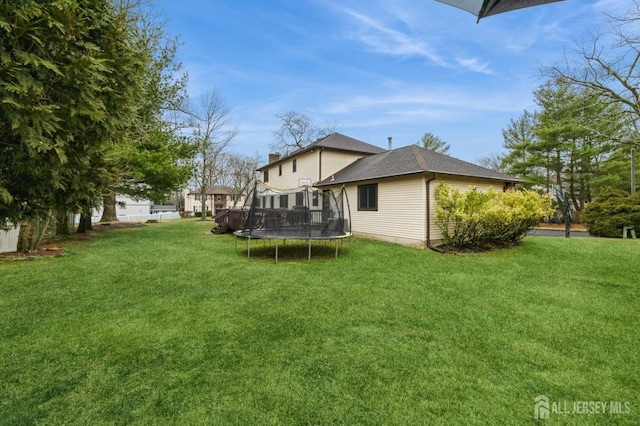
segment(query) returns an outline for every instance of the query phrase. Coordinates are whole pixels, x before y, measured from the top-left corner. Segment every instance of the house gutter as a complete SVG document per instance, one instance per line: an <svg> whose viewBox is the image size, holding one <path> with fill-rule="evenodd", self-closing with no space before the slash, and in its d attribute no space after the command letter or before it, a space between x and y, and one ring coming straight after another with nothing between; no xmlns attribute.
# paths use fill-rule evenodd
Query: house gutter
<svg viewBox="0 0 640 426"><path fill-rule="evenodd" d="M431 243L430 235L431 231L430 220L430 211L431 207L430 198L430 182L436 179L438 175L434 174L430 177L425 180L426 186L426 244L429 249L436 251L440 253L444 253L444 250L434 246Z"/></svg>

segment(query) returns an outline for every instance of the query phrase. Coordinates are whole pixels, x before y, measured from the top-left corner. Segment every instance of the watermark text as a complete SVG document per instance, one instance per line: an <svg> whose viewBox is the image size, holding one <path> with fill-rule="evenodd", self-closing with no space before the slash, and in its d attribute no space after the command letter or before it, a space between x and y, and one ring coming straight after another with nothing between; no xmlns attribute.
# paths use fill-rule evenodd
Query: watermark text
<svg viewBox="0 0 640 426"><path fill-rule="evenodd" d="M552 415L623 415L631 413L631 403L627 401L552 401L544 395L538 395L534 400L534 419L547 419Z"/></svg>

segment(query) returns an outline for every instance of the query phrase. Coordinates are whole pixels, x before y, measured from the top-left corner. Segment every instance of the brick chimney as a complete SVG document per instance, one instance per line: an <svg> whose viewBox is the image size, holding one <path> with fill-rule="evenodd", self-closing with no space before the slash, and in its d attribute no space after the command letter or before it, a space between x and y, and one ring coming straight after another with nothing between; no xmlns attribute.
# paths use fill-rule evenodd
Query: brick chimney
<svg viewBox="0 0 640 426"><path fill-rule="evenodd" d="M269 164L270 164L279 160L280 158L280 153L270 153L269 156Z"/></svg>

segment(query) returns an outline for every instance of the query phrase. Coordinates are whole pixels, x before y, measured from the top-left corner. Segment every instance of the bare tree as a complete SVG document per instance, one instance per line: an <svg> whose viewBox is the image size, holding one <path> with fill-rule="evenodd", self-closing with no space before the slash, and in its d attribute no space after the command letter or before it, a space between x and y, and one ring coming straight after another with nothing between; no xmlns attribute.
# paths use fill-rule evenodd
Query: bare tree
<svg viewBox="0 0 640 426"><path fill-rule="evenodd" d="M194 160L194 169L193 178L200 193L202 209L201 221L206 219L206 193L207 187L215 183L223 173L224 156L223 152L230 143L237 136L238 129L232 122L231 111L218 91L214 89L202 94L196 104L191 107L190 113L193 119L193 141L197 148L197 154Z"/></svg>
<svg viewBox="0 0 640 426"><path fill-rule="evenodd" d="M591 33L589 38L576 43L575 53L579 56L577 60L572 60L566 56L563 64L543 68L543 74L587 89L596 95L596 97L612 104L620 104L629 118L629 122L637 124L640 120L640 4L637 0L633 0L633 7L623 16L608 16L609 27L605 32Z"/></svg>
<svg viewBox="0 0 640 426"><path fill-rule="evenodd" d="M482 167L498 172L503 173L507 173L507 168L504 163L504 156L502 155L493 153L487 156L478 158L476 159L475 163Z"/></svg>
<svg viewBox="0 0 640 426"><path fill-rule="evenodd" d="M450 145L439 137L430 132L426 132L418 143L418 145L436 152L447 154L450 148Z"/></svg>
<svg viewBox="0 0 640 426"><path fill-rule="evenodd" d="M318 139L328 135L334 132L336 127L334 124L328 124L322 128L315 125L312 119L305 115L295 111L289 111L276 116L280 122L280 128L274 132L274 141L271 146L272 150L286 154L294 150L301 149Z"/></svg>
<svg viewBox="0 0 640 426"><path fill-rule="evenodd" d="M256 179L256 170L258 166L260 158L258 155L252 157L240 154L230 154L226 156L226 175L230 186L233 187L234 191L233 207L236 207L240 195L247 194L249 189Z"/></svg>

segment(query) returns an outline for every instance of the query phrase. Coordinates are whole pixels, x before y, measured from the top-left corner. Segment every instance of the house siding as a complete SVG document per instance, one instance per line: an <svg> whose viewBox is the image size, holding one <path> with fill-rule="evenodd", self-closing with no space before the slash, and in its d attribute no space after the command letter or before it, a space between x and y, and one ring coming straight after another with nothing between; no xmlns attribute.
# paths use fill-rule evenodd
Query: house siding
<svg viewBox="0 0 640 426"><path fill-rule="evenodd" d="M123 196L117 196L116 199L117 203L116 208L117 215L133 215L150 214L151 206L153 203L149 200L135 200L129 197Z"/></svg>
<svg viewBox="0 0 640 426"><path fill-rule="evenodd" d="M152 201L144 199L140 200L135 200L127 196L117 194L116 197L116 216L126 216L149 215L151 212ZM101 206L93 210L92 217L92 221L96 222L99 221L103 213L103 207ZM75 215L74 223L78 223L79 215Z"/></svg>
<svg viewBox="0 0 640 426"><path fill-rule="evenodd" d="M412 247L426 248L427 240L427 220L429 220L430 244L436 246L442 243L442 232L435 222L435 213L436 209L435 190L440 184L447 184L464 192L474 187L485 193L490 187L495 191L502 191L504 183L499 181L492 181L478 178L450 177L437 178L429 182L429 216L426 215L427 196L426 185L429 175L420 174L406 177L390 178L352 183L346 185L350 208L352 232L357 237L385 241ZM358 211L358 185L378 184L378 208L374 211ZM338 187L333 187L334 191L340 190Z"/></svg>
<svg viewBox="0 0 640 426"><path fill-rule="evenodd" d="M265 183L271 187L278 189L287 189L299 187L305 182L309 182L314 183L317 179L317 171L318 165L317 152L308 152L275 164L267 168L269 176L269 180ZM293 172L293 160L296 159L296 172ZM279 175L279 166L282 165L282 176ZM264 182L264 172L263 170L261 178Z"/></svg>
<svg viewBox="0 0 640 426"><path fill-rule="evenodd" d="M314 182L326 179L364 156L363 154L335 151L325 150L321 152L321 162L320 166L321 170L321 177L317 172Z"/></svg>
<svg viewBox="0 0 640 426"><path fill-rule="evenodd" d="M424 246L426 231L426 225L425 208L426 202L425 179L423 175L404 178L395 178L376 181L369 181L350 184L346 187L350 203L353 234L359 237L380 240L410 246ZM378 183L378 207L376 211L358 211L358 185Z"/></svg>
<svg viewBox="0 0 640 426"><path fill-rule="evenodd" d="M322 149L318 149L311 152L309 151L295 157L289 158L283 161L277 162L267 167L269 179L266 183L269 186L276 189L289 189L298 187L307 182L314 183L329 177L333 174L344 168L365 155L361 154ZM293 172L293 160L296 159L296 173ZM279 168L282 164L282 176L279 175ZM264 183L264 169L261 174L261 178Z"/></svg>

